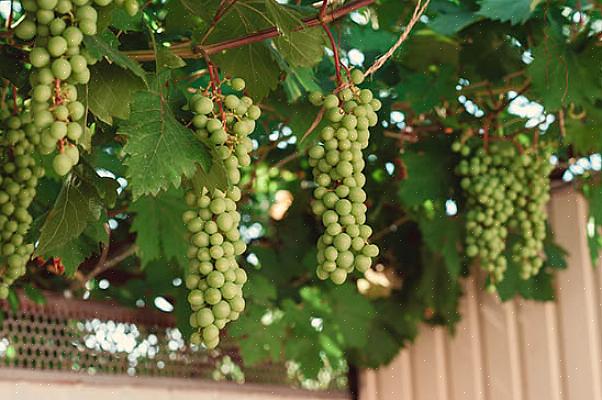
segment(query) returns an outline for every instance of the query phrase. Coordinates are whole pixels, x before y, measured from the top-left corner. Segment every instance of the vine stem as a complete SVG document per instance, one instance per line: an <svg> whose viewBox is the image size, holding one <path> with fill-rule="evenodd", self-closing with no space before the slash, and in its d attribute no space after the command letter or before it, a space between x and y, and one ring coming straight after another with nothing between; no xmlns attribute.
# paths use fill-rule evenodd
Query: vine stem
<svg viewBox="0 0 602 400"><path fill-rule="evenodd" d="M208 45L202 44L194 46L190 40L185 41L175 44L171 48L173 54L185 59L200 58L205 54L208 56L230 49L237 48L280 36L283 33L276 27L272 27L242 37ZM323 23L328 24L359 9L373 4L376 0L354 0L343 6L338 8L327 14L322 19L318 16L302 20L303 25L296 29L301 30L319 26ZM125 51L124 53L131 58L140 61L153 61L156 53L152 50Z"/></svg>
<svg viewBox="0 0 602 400"><path fill-rule="evenodd" d="M422 0L418 0L411 19L410 20L400 36L393 46L384 54L381 56L365 71L364 76L368 76L373 74L381 68L385 63L394 53L407 39L411 31L416 24L420 19L426 10L431 0L426 0L423 4Z"/></svg>
<svg viewBox="0 0 602 400"><path fill-rule="evenodd" d="M323 0L319 15L320 23L330 42L333 53L334 62L335 66L335 71L337 83L337 87L340 88L343 84L341 73L341 63L338 48L335 40L333 35L328 26L324 21L327 14L327 10L328 0Z"/></svg>

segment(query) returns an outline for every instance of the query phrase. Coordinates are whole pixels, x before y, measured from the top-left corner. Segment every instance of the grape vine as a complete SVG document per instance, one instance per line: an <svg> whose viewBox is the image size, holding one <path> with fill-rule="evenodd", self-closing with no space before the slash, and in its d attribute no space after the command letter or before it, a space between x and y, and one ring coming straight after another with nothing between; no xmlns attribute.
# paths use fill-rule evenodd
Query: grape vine
<svg viewBox="0 0 602 400"><path fill-rule="evenodd" d="M363 72L354 69L350 74L352 84L324 97L319 93L312 93L309 100L314 104L323 107L328 124L320 131L320 142L309 150L309 162L313 169L314 180L316 187L313 193L315 200L312 205L313 212L322 219L325 231L318 240L317 277L324 280L329 278L336 284L344 283L348 274L356 269L363 273L370 269L373 257L377 256L379 251L376 245L367 243L373 230L366 223L366 194L363 188L366 178L363 172L365 165L362 150L368 146L369 128L375 126L378 120L376 113L381 107L380 101L374 98L371 91L367 89L360 89L355 86L363 81Z"/></svg>
<svg viewBox="0 0 602 400"><path fill-rule="evenodd" d="M186 194L187 205L193 209L184 212L183 219L190 234L188 257L190 261L185 283L189 291L188 300L193 312L190 317L190 325L197 330L190 338L191 343L204 345L208 348L215 348L219 342L219 332L229 322L237 319L245 307L242 288L247 279L244 269L239 267L236 258L245 252L246 245L239 232L240 215L236 209L236 204L241 198L241 191L238 185L241 178L240 167L250 166L252 143L248 136L255 130L255 121L260 117L261 111L249 97L236 94L222 95L222 88L212 83L211 88L193 96L190 101L190 108L193 113L192 124L198 139L209 144L220 163L224 165L228 182L233 186L225 191L216 188L210 189L201 183ZM236 92L242 91L246 85L243 79L233 78L223 88Z"/></svg>

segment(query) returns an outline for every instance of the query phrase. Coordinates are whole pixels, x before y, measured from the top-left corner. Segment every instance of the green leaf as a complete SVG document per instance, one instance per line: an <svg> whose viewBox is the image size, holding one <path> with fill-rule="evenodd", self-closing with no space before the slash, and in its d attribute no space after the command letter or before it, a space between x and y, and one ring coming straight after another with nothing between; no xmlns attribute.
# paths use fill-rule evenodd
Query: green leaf
<svg viewBox="0 0 602 400"><path fill-rule="evenodd" d="M82 234L63 245L52 250L44 255L47 258L56 257L60 258L65 268L65 275L70 278L74 276L78 268L84 261L100 251L100 243L107 243L109 238L104 226L104 222L100 221L88 225Z"/></svg>
<svg viewBox="0 0 602 400"><path fill-rule="evenodd" d="M459 7L455 7L451 10L446 11L448 12L438 14L436 17L429 21L428 26L436 32L440 34L448 36L456 33L475 22L479 19L479 16L471 11Z"/></svg>
<svg viewBox="0 0 602 400"><path fill-rule="evenodd" d="M417 113L422 113L430 111L436 106L447 100L454 99L457 95L455 87L457 83L453 80L456 75L452 68L447 66L440 69L437 74L426 72L415 73L407 76L398 87L398 91L400 98L410 103L413 110Z"/></svg>
<svg viewBox="0 0 602 400"><path fill-rule="evenodd" d="M228 332L231 337L235 338L238 345L245 364L250 366L257 365L265 361L281 361L281 357L283 348L283 341L286 334L285 330L286 326L283 322L281 317L276 313L268 324L262 323L262 318L266 313L267 310L263 307L250 304L242 315L239 320L229 325Z"/></svg>
<svg viewBox="0 0 602 400"><path fill-rule="evenodd" d="M198 17L201 11L196 9L202 7L202 4L190 1L170 0L165 7L167 14L165 22L166 26L166 30L169 34L178 35L176 34L183 35L193 32L197 32L201 31L203 24L202 19Z"/></svg>
<svg viewBox="0 0 602 400"><path fill-rule="evenodd" d="M135 93L132 101L130 118L120 125L120 131L128 136L128 143L123 147L126 154L127 176L135 199L143 195L151 194L156 195L159 191L168 189L171 184L176 188L180 186L182 176L191 177L195 172L199 163L206 171L211 167L211 157L207 148L194 137L193 132L181 124L176 118L171 109L164 93L156 91L142 91Z"/></svg>
<svg viewBox="0 0 602 400"><path fill-rule="evenodd" d="M290 68L286 71L287 75L284 81L283 86L290 104L298 100L303 94L305 92L309 93L313 91L320 91L321 89L317 83L312 69L299 67L297 68Z"/></svg>
<svg viewBox="0 0 602 400"><path fill-rule="evenodd" d="M90 222L96 221L100 218L102 210L102 201L98 195L97 190L90 184L78 178L72 174L65 182L53 207L48 214L44 223L41 229L39 243L35 252L36 255L43 255L63 246L81 234L86 228Z"/></svg>
<svg viewBox="0 0 602 400"><path fill-rule="evenodd" d="M30 283L27 283L24 287L24 292L27 297L36 304L41 305L47 304L46 303L46 298L44 294Z"/></svg>
<svg viewBox="0 0 602 400"><path fill-rule="evenodd" d="M12 312L14 313L18 312L21 306L21 302L14 288L10 288L9 293L7 300L11 309Z"/></svg>
<svg viewBox="0 0 602 400"><path fill-rule="evenodd" d="M423 240L430 251L441 254L451 278L455 279L459 277L462 269L462 260L460 251L463 237L463 225L462 220L457 217L451 217L447 216L440 210L431 218L423 216L419 219L419 224Z"/></svg>
<svg viewBox="0 0 602 400"><path fill-rule="evenodd" d="M455 40L425 29L414 33L411 40L401 50L397 57L403 65L415 71L422 72L427 71L434 66L455 70L459 63L459 56L460 46Z"/></svg>
<svg viewBox="0 0 602 400"><path fill-rule="evenodd" d="M406 151L402 156L407 172L407 178L401 183L399 195L403 203L407 206L418 206L429 200L441 199L446 200L450 194L450 183L456 180L454 173L455 162L454 157L449 149L450 144L448 138L442 139L434 139L423 142L410 147Z"/></svg>
<svg viewBox="0 0 602 400"><path fill-rule="evenodd" d="M301 19L301 14L290 6L277 3L275 0L266 0L266 9L274 25L283 33L279 37L274 39L274 44L284 58L292 65L309 67L314 65L322 59L323 53L324 34L321 27L306 29L298 29L304 25Z"/></svg>
<svg viewBox="0 0 602 400"><path fill-rule="evenodd" d="M256 43L231 50L211 56L215 63L228 75L245 79L248 93L256 100L260 100L277 87L280 73L278 63L274 62L271 52L265 43ZM213 30L206 39L206 43L213 43L236 38L277 25L266 9L266 0L241 0L232 3L225 14L221 18ZM182 0L184 4L197 11L205 21L211 21L220 3L213 1L203 1L197 2L189 0Z"/></svg>
<svg viewBox="0 0 602 400"><path fill-rule="evenodd" d="M426 307L428 307L434 314L434 319L448 324L452 324L458 321L460 317L458 313L458 302L461 291L458 279L451 275L448 268L444 265L445 261L440 253L428 251L424 248L422 251L422 273L414 294L413 295L418 297Z"/></svg>
<svg viewBox="0 0 602 400"><path fill-rule="evenodd" d="M136 243L142 267L144 267L154 260L165 259L174 259L183 267L187 265L186 251L187 247L187 233L184 225L181 221L181 217L187 207L184 201L182 191L172 189L155 197L145 196L138 199L130 205L129 211L136 214L131 226L131 231L136 233Z"/></svg>
<svg viewBox="0 0 602 400"><path fill-rule="evenodd" d="M555 111L566 105L573 103L579 106L591 106L596 100L602 98L602 49L591 40L583 46L577 48L566 43L564 37L550 29L546 29L547 39L533 49L533 61L527 69L533 85L533 89L541 96L546 110Z"/></svg>
<svg viewBox="0 0 602 400"><path fill-rule="evenodd" d="M270 91L274 90L278 86L278 82L280 71L273 59L270 51L262 42L253 44L234 49L229 50L224 53L213 56L215 61L226 74L245 79L247 86L247 90L252 97L258 101L267 96Z"/></svg>
<svg viewBox="0 0 602 400"><path fill-rule="evenodd" d="M521 24L527 21L534 10L541 1L542 0L514 0L510 1L504 0L481 0L481 7L478 13L490 19L505 22L509 21L512 25Z"/></svg>
<svg viewBox="0 0 602 400"><path fill-rule="evenodd" d="M158 68L166 68L173 69L180 68L186 65L186 62L181 58L173 53L169 48L163 47L158 47L156 53L156 64Z"/></svg>
<svg viewBox="0 0 602 400"><path fill-rule="evenodd" d="M363 296L359 294L354 284L349 283L332 289L328 293L326 299L329 306L332 310L332 314L329 319L337 325L338 334L343 338L344 347L354 347L361 348L367 344L368 334L369 327L374 316L374 310L370 302Z"/></svg>
<svg viewBox="0 0 602 400"><path fill-rule="evenodd" d="M106 58L109 62L113 62L118 65L129 70L146 82L146 73L140 65L135 61L119 51L119 40L110 30L106 30L99 35L89 36L84 36L84 43L86 48L94 58Z"/></svg>
<svg viewBox="0 0 602 400"><path fill-rule="evenodd" d="M252 278L248 280L244 287L245 298L253 302L253 303L267 306L277 298L277 290L274 284L265 277L256 273L251 272L250 274Z"/></svg>
<svg viewBox="0 0 602 400"><path fill-rule="evenodd" d="M585 155L602 151L602 135L600 135L599 127L602 126L602 105L594 105L585 103L581 105L581 111L579 116L573 116L569 112L565 120L566 142L572 145L574 150L577 154L581 154Z"/></svg>
<svg viewBox="0 0 602 400"><path fill-rule="evenodd" d="M128 119L130 112L130 104L134 92L145 88L144 82L130 72L114 65L103 62L91 67L91 79L88 86L89 96L88 106L94 115L102 121L110 125L113 125L113 117L124 119Z"/></svg>

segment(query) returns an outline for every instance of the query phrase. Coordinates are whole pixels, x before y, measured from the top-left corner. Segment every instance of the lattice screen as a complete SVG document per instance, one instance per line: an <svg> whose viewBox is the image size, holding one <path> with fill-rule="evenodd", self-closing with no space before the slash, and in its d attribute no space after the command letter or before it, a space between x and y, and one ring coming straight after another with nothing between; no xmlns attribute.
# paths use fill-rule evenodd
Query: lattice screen
<svg viewBox="0 0 602 400"><path fill-rule="evenodd" d="M166 377L244 380L248 382L283 384L288 383L285 365L265 365L260 368L238 368L239 359L235 347L225 339L219 351L208 352L202 349L187 348L179 331L174 328L173 316L158 312L133 310L112 304L78 300L66 300L56 295L49 295L47 304L39 306L21 296L21 309L13 313L6 303L0 303L6 317L0 327L0 368L23 368L39 370L69 371L75 373L100 374L124 374L132 376L162 376Z"/></svg>

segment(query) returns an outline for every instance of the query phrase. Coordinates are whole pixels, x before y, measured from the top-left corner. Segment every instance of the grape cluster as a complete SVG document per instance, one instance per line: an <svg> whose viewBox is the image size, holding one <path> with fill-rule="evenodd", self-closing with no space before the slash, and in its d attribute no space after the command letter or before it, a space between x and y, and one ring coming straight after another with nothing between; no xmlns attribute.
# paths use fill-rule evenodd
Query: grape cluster
<svg viewBox="0 0 602 400"><path fill-rule="evenodd" d="M79 160L78 142L87 128L85 124L86 108L78 99L76 85L87 84L91 76L88 66L96 62L82 46L84 35L95 35L97 31L97 11L94 6L108 6L113 0L22 0L25 17L15 29L15 35L21 40L34 40L29 59L33 68L30 77L32 87L31 98L31 110L35 127L41 131L40 138L36 145L40 153L49 154L58 149L52 163L54 171L61 176L66 175ZM138 3L134 0L120 0L128 13L135 14L138 10Z"/></svg>
<svg viewBox="0 0 602 400"><path fill-rule="evenodd" d="M355 86L363 81L363 74L358 70L354 70L351 74L353 84L335 94L330 94L325 97L318 93L312 93L309 100L314 104L324 107L324 114L328 124L320 131L320 141L309 150L309 162L313 169L314 182L317 186L313 193L315 200L312 205L313 212L322 219L325 231L318 240L317 275L320 279L330 279L336 284L344 283L348 274L355 269L364 274L371 266L373 257L378 256L379 250L376 245L367 243L373 229L366 223L366 194L363 189L366 179L362 172L365 166L362 152L368 145L370 132L369 128L375 126L378 120L376 113L381 107L381 102L373 97L372 92L367 89L360 89Z"/></svg>
<svg viewBox="0 0 602 400"><path fill-rule="evenodd" d="M520 154L511 142L498 142L491 144L486 151L480 140L472 140L467 143L454 142L452 150L460 152L463 158L458 165L456 171L462 177L461 186L467 197L466 232L466 254L472 258L478 258L482 268L488 271L492 287L501 282L507 267L506 248L510 234L518 237L511 249L513 260L521 266L521 275L525 280L536 274L543 264L543 241L546 235L546 215L544 207L549 198L549 181L548 176L551 170L548 151L544 150L541 154L531 149Z"/></svg>
<svg viewBox="0 0 602 400"><path fill-rule="evenodd" d="M5 299L8 295L10 285L17 279L25 274L26 265L34 249L33 244L25 243L25 237L32 222L32 217L28 211L29 206L35 196L38 179L44 174L43 168L36 166L36 162L33 156L34 143L39 137L39 133L31 121L31 115L27 112L17 116L10 116L3 112L0 133L0 276L0 299Z"/></svg>
<svg viewBox="0 0 602 400"><path fill-rule="evenodd" d="M241 191L238 185L241 179L240 167L250 166L251 159L249 154L253 146L248 136L255 130L255 122L260 116L260 110L249 97L232 94L224 95L216 89L212 93L206 92L197 94L191 98L190 108L194 115L192 122L197 138L211 146L214 153L223 162L231 188L225 191L217 189L210 190L203 186L195 188L186 194L187 205L192 208L184 213L183 220L191 236L188 254L190 261L188 274L185 280L186 286L190 291L188 299L193 312L190 317L190 325L197 330L190 338L192 344L203 344L208 348L215 348L219 342L219 331L229 322L237 319L245 307L242 288L247 279L244 269L239 267L236 258L245 252L246 245L239 232L240 215L236 209L236 204L241 198ZM234 78L225 88L238 92L244 89L245 83L241 78Z"/></svg>
<svg viewBox="0 0 602 400"><path fill-rule="evenodd" d="M546 148L539 154L522 154L521 162L513 164L515 180L518 184L515 189L516 197L515 202L515 213L509 221L509 228L518 235L518 239L512 247L512 260L521 266L521 278L527 279L537 274L543 265L543 242L546 237L547 214L545 207L550 198L550 181L549 176L554 166L549 161L551 154L550 149Z"/></svg>

